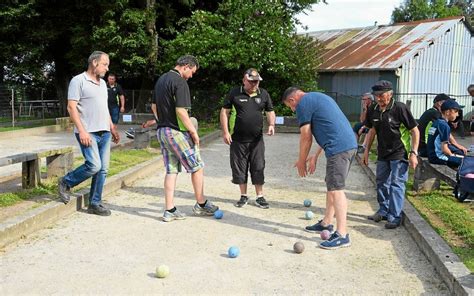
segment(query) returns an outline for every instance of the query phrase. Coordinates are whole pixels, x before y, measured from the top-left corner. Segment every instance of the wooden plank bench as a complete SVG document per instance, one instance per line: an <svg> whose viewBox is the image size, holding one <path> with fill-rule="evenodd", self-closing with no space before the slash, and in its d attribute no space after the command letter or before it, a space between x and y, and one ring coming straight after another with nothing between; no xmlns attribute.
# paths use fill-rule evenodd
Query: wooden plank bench
<svg viewBox="0 0 474 296"><path fill-rule="evenodd" d="M440 188L440 181L443 181L454 188L456 185L456 171L452 169L445 165L431 164L427 158L418 157L418 165L415 170L414 181L413 185L416 192L422 190L426 191L435 190Z"/></svg>
<svg viewBox="0 0 474 296"><path fill-rule="evenodd" d="M22 188L32 188L36 187L41 183L40 166L41 158L46 158L47 172L47 178L57 177L65 175L68 171L72 169L73 163L73 147L70 146L61 148L40 150L35 152L18 154L5 157L0 157L0 167L6 166L18 163L22 163Z"/></svg>

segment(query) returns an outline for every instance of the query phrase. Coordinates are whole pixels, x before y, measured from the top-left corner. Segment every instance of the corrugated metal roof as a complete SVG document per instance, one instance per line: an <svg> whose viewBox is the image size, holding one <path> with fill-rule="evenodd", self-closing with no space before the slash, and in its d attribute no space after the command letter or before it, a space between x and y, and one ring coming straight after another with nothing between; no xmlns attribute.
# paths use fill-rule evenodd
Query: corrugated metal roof
<svg viewBox="0 0 474 296"><path fill-rule="evenodd" d="M464 17L452 17L442 19L418 21L414 22L400 23L388 26L377 26L361 28L321 31L307 33L308 36L317 39L324 45L326 50L322 56L323 62L320 67L320 71L368 70L393 70L398 68L405 62L432 44L435 44L438 38L442 36L450 30L457 24L464 21Z"/></svg>

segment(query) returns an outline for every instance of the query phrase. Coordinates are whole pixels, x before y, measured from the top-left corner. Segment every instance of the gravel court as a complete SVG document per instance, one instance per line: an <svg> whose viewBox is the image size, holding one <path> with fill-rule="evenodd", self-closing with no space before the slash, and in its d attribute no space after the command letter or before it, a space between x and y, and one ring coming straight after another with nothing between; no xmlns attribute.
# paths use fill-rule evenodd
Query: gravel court
<svg viewBox="0 0 474 296"><path fill-rule="evenodd" d="M318 248L319 236L303 231L304 226L314 223L321 218L325 206L324 157L320 158L316 175L303 179L298 177L293 165L297 157L299 138L297 134L279 134L266 138L266 183L264 190L271 207L267 211L250 204L240 209L232 206L239 196L238 186L230 183L229 148L219 139L202 150L205 163L205 194L225 212L222 220L192 216L191 206L195 203L189 174L179 175L175 202L182 211L189 215L185 221L161 222L164 201L163 194L163 168L158 166L156 175L137 181L133 186L119 190L106 198L112 210L112 217L100 217L78 212L4 250L1 255L0 294L221 294L381 294L448 294L446 287L404 228L388 231L382 225L364 219L376 208L374 187L357 164L353 163L346 190L349 201L349 223L352 247L331 251ZM312 221L304 220L305 208L302 201L308 197L314 202L310 209L316 214ZM154 278L154 271L161 263L170 267L170 275L164 279ZM240 257L233 259L227 258L227 249L234 245L240 248ZM297 240L305 244L305 251L300 255L293 253L292 246ZM255 201L254 188L249 186L250 200Z"/></svg>

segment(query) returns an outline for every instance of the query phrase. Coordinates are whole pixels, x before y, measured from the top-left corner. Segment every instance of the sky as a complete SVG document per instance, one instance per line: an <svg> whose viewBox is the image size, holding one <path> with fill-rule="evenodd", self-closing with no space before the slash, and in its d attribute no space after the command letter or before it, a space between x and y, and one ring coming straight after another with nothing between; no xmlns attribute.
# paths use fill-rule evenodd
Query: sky
<svg viewBox="0 0 474 296"><path fill-rule="evenodd" d="M298 33L324 30L349 28L373 26L376 21L378 25L389 24L391 19L391 14L395 7L399 7L403 0L325 0L329 4L320 3L312 6L312 11L306 11L307 15L301 13L297 18L305 25L309 27L306 31L300 27L296 28Z"/></svg>

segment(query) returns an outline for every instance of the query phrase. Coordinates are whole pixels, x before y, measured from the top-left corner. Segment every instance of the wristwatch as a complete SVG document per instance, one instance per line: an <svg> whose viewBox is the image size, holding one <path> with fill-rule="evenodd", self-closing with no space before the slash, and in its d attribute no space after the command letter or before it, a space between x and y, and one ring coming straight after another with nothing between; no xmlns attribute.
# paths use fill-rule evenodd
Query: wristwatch
<svg viewBox="0 0 474 296"><path fill-rule="evenodd" d="M413 155L418 156L418 152L414 150L412 150L408 153L411 154L415 154Z"/></svg>

